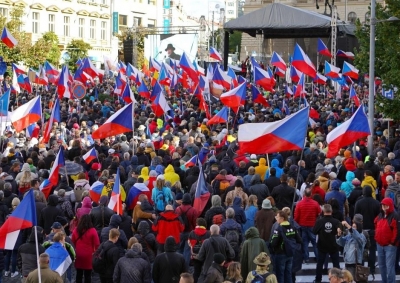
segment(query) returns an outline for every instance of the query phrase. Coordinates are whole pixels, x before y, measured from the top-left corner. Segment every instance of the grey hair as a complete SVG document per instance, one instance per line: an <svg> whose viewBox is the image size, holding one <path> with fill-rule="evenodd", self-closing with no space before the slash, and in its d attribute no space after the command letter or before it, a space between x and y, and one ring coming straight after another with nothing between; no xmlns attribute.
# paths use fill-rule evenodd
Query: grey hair
<svg viewBox="0 0 400 283"><path fill-rule="evenodd" d="M132 250L135 246L141 253L142 251L142 245L139 243L134 243L131 248Z"/></svg>
<svg viewBox="0 0 400 283"><path fill-rule="evenodd" d="M388 153L388 158L391 160L395 158L395 154L393 152L389 152L391 153Z"/></svg>
<svg viewBox="0 0 400 283"><path fill-rule="evenodd" d="M230 219L233 219L235 216L235 212L233 208L228 208L226 211L226 217Z"/></svg>
<svg viewBox="0 0 400 283"><path fill-rule="evenodd" d="M4 184L4 190L11 190L12 188L12 187L11 183L8 183L8 182Z"/></svg>
<svg viewBox="0 0 400 283"><path fill-rule="evenodd" d="M124 160L130 160L130 156L129 152L125 152L124 155Z"/></svg>
<svg viewBox="0 0 400 283"><path fill-rule="evenodd" d="M326 213L332 213L333 209L332 211L332 206L329 204L324 204L323 208L323 212Z"/></svg>
<svg viewBox="0 0 400 283"><path fill-rule="evenodd" d="M388 184L394 183L393 182L393 177L391 175L387 175L389 176L386 176L386 180Z"/></svg>
<svg viewBox="0 0 400 283"><path fill-rule="evenodd" d="M329 274L332 276L334 276L338 278L338 279L342 279L344 278L342 270L338 268L332 268L329 270Z"/></svg>
<svg viewBox="0 0 400 283"><path fill-rule="evenodd" d="M212 226L211 224L210 231L211 235L219 235L220 231L220 227L218 225L214 224Z"/></svg>

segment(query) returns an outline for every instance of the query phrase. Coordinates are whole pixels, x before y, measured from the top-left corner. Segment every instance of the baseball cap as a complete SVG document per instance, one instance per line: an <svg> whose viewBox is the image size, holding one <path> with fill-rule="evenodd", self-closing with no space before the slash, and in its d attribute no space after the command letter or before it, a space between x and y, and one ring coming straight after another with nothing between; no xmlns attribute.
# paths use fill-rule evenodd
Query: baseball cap
<svg viewBox="0 0 400 283"><path fill-rule="evenodd" d="M58 222L54 222L52 226L51 225L51 229L61 229L62 227L62 225Z"/></svg>

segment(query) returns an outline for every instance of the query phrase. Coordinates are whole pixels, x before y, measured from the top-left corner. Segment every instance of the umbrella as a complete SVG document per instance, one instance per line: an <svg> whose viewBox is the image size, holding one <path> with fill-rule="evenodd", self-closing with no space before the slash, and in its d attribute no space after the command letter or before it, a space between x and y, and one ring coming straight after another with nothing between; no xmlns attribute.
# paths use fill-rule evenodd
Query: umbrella
<svg viewBox="0 0 400 283"><path fill-rule="evenodd" d="M76 175L82 172L84 172L83 167L79 164L71 161L67 161L66 160L65 165L66 166L60 167L59 174L65 176L67 172L67 175Z"/></svg>

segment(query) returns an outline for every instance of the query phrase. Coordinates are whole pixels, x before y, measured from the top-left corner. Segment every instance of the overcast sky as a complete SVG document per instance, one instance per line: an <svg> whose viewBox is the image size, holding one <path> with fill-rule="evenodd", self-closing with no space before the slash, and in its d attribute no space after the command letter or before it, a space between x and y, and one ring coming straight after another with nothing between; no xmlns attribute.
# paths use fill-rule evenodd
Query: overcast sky
<svg viewBox="0 0 400 283"><path fill-rule="evenodd" d="M183 3L184 9L188 14L198 18L203 15L207 17L208 17L208 9L211 12L213 8L214 7L218 4L220 5L220 9L224 7L224 1L212 0L207 0L209 1L203 0L181 0L182 5ZM209 17L211 17L210 13Z"/></svg>

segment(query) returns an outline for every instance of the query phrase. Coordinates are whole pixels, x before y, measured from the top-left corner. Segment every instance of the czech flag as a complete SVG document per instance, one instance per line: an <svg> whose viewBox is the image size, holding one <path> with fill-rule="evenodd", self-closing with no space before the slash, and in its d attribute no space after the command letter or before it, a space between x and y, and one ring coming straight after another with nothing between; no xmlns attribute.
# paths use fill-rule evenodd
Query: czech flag
<svg viewBox="0 0 400 283"><path fill-rule="evenodd" d="M91 134L93 139L103 139L107 137L114 136L124 133L133 131L132 115L133 113L133 103L129 103L115 113L102 125L95 131Z"/></svg>
<svg viewBox="0 0 400 283"><path fill-rule="evenodd" d="M329 158L335 157L338 153L341 148L352 144L359 139L367 136L371 134L370 128L367 117L364 112L364 107L358 107L358 108L351 118L332 130L327 136L326 140L328 144L328 151L326 156Z"/></svg>
<svg viewBox="0 0 400 283"><path fill-rule="evenodd" d="M328 57L333 57L330 51L325 44L319 37L318 39L317 52L322 55Z"/></svg>
<svg viewBox="0 0 400 283"><path fill-rule="evenodd" d="M189 58L184 51L179 62L181 68L186 72L189 77L194 83L196 85L198 82L199 81L197 71L191 62Z"/></svg>
<svg viewBox="0 0 400 283"><path fill-rule="evenodd" d="M104 186L104 185L102 182L98 181L95 182L94 182L90 188L89 193L89 195L93 202L99 203Z"/></svg>
<svg viewBox="0 0 400 283"><path fill-rule="evenodd" d="M21 230L32 227L37 225L36 208L34 193L31 188L13 212L8 217L4 223L0 228L0 249L13 250L18 239L19 234Z"/></svg>
<svg viewBox="0 0 400 283"><path fill-rule="evenodd" d="M313 78L316 76L316 69L314 65L310 59L305 53L300 46L296 43L296 45L294 51L292 65L297 69L307 75Z"/></svg>
<svg viewBox="0 0 400 283"><path fill-rule="evenodd" d="M281 111L286 115L290 115L290 110L287 104L286 100L283 100L282 104L282 108Z"/></svg>
<svg viewBox="0 0 400 283"><path fill-rule="evenodd" d="M268 71L261 69L263 68L258 67L254 67L254 82L255 84L260 86L267 90L272 90L272 89L274 85L274 80L273 78Z"/></svg>
<svg viewBox="0 0 400 283"><path fill-rule="evenodd" d="M285 95L289 98L294 94L292 89L288 86L285 86Z"/></svg>
<svg viewBox="0 0 400 283"><path fill-rule="evenodd" d="M213 80L213 83L221 86L225 89L228 90L230 89L232 78L222 71L220 67L217 67L215 71L214 72L212 82Z"/></svg>
<svg viewBox="0 0 400 283"><path fill-rule="evenodd" d="M129 63L128 63L126 71L126 75L130 80L135 81L138 76L139 76L140 72L137 68L133 66Z"/></svg>
<svg viewBox="0 0 400 283"><path fill-rule="evenodd" d="M269 107L269 103L268 102L258 89L258 88L253 85L251 85L252 97L253 102L255 102L261 104L266 107Z"/></svg>
<svg viewBox="0 0 400 283"><path fill-rule="evenodd" d="M292 150L303 150L305 139L305 134L308 126L309 116L309 108L305 107L292 115L286 117L279 121L267 123L253 123L243 124L239 126L238 136L239 150L241 154L248 153L261 154L278 152Z"/></svg>
<svg viewBox="0 0 400 283"><path fill-rule="evenodd" d="M25 74L22 74L18 76L17 79L18 84L20 87L21 88L25 90L29 93L32 93L32 90L31 85L29 79Z"/></svg>
<svg viewBox="0 0 400 283"><path fill-rule="evenodd" d="M51 259L49 263L49 265L50 269L56 272L61 276L64 274L72 263L71 257L69 255L68 251L59 243L57 243L58 246L59 244L59 248L53 249L51 247L46 250L46 252L49 256Z"/></svg>
<svg viewBox="0 0 400 283"><path fill-rule="evenodd" d="M281 69L282 70L286 70L287 67L285 62L281 57L279 54L274 51L272 55L270 63L271 63L271 65Z"/></svg>
<svg viewBox="0 0 400 283"><path fill-rule="evenodd" d="M225 106L221 109L221 110L210 119L207 123L207 125L219 124L223 124L227 122L228 120L228 114L229 108Z"/></svg>
<svg viewBox="0 0 400 283"><path fill-rule="evenodd" d="M10 119L16 131L20 132L35 122L41 119L42 112L40 95L17 108L16 110L10 113Z"/></svg>
<svg viewBox="0 0 400 283"><path fill-rule="evenodd" d="M130 189L126 201L127 209L129 210L133 210L138 201L138 199L141 194L145 194L148 198L150 201L151 199L151 195L152 191L143 183L135 183Z"/></svg>
<svg viewBox="0 0 400 283"><path fill-rule="evenodd" d="M325 76L331 79L335 80L340 78L340 68L337 67L331 64L326 61L325 62Z"/></svg>
<svg viewBox="0 0 400 283"><path fill-rule="evenodd" d="M69 71L67 65L64 65L62 68L57 85L57 92L60 99L66 98L70 99L71 98L71 94L69 81Z"/></svg>
<svg viewBox="0 0 400 283"><path fill-rule="evenodd" d="M18 42L14 37L9 31L6 27L4 27L2 32L1 39L4 44L9 48L11 48L15 47L18 43Z"/></svg>
<svg viewBox="0 0 400 283"><path fill-rule="evenodd" d="M286 74L286 69L284 69L284 70L277 67L275 69L275 74L280 77L284 78Z"/></svg>
<svg viewBox="0 0 400 283"><path fill-rule="evenodd" d="M313 80L314 83L317 84L325 85L327 80L327 79L324 75L317 73L315 78Z"/></svg>
<svg viewBox="0 0 400 283"><path fill-rule="evenodd" d="M152 72L160 71L161 68L161 64L156 60L151 57L149 59L149 70Z"/></svg>
<svg viewBox="0 0 400 283"><path fill-rule="evenodd" d="M295 68L295 67L291 65L290 70L290 75L292 82L296 82L295 83L299 82L300 78L302 74L302 72L301 72Z"/></svg>
<svg viewBox="0 0 400 283"><path fill-rule="evenodd" d="M161 86L157 80L156 82L152 89L150 97L150 100L155 100L158 95L162 92L162 90Z"/></svg>
<svg viewBox="0 0 400 283"><path fill-rule="evenodd" d="M211 194L208 190L204 175L202 166L198 166L200 167L200 171L196 186L194 203L193 206L195 208L199 215L202 213L206 205L207 204Z"/></svg>
<svg viewBox="0 0 400 283"><path fill-rule="evenodd" d="M45 61L44 64L44 68L46 75L51 75L58 76L60 73L52 64L47 61Z"/></svg>
<svg viewBox="0 0 400 283"><path fill-rule="evenodd" d="M304 82L305 84L304 74L302 74L300 78L300 80L298 84L297 85L296 90L294 96L295 97L304 97L305 91L305 86Z"/></svg>
<svg viewBox="0 0 400 283"><path fill-rule="evenodd" d="M48 143L50 139L50 135L53 127L54 122L59 122L61 121L60 106L59 100L60 99L56 98L53 107L50 118L47 123L43 135L43 143L46 144Z"/></svg>
<svg viewBox="0 0 400 283"><path fill-rule="evenodd" d="M232 80L231 79L232 86L233 84L233 88L238 86L238 81L235 73L232 68L228 67L227 74Z"/></svg>
<svg viewBox="0 0 400 283"><path fill-rule="evenodd" d="M156 117L160 117L162 116L170 110L171 110L170 106L169 106L164 94L162 90L156 97L152 104L151 103L151 107Z"/></svg>
<svg viewBox="0 0 400 283"><path fill-rule="evenodd" d="M359 76L359 70L352 65L344 61L342 74L349 77L357 80Z"/></svg>
<svg viewBox="0 0 400 283"><path fill-rule="evenodd" d="M10 99L10 89L8 89L0 98L0 116L8 116L9 103Z"/></svg>
<svg viewBox="0 0 400 283"><path fill-rule="evenodd" d="M49 179L45 179L40 186L39 189L43 192L47 199L53 187L57 186L59 182L59 168L65 166L65 161L62 148L60 149L57 155L52 167L49 175Z"/></svg>
<svg viewBox="0 0 400 283"><path fill-rule="evenodd" d="M78 68L82 65L82 59L80 58L79 57L75 64Z"/></svg>
<svg viewBox="0 0 400 283"><path fill-rule="evenodd" d="M134 95L129 84L127 83L122 93L122 98L126 103L130 103L134 102L135 103L136 101L134 97Z"/></svg>
<svg viewBox="0 0 400 283"><path fill-rule="evenodd" d="M360 106L360 102L355 90L353 86L354 85L351 85L350 90L350 94L349 98L353 100L356 106L358 107Z"/></svg>
<svg viewBox="0 0 400 283"><path fill-rule="evenodd" d="M120 96L122 93L127 83L126 79L125 79L123 74L119 71L117 76L115 80L116 86L114 90L114 93Z"/></svg>
<svg viewBox="0 0 400 283"><path fill-rule="evenodd" d="M169 73L168 72L165 66L168 66L164 63L162 63L162 64L158 78L158 82L162 85L169 86L171 82Z"/></svg>
<svg viewBox="0 0 400 283"><path fill-rule="evenodd" d="M126 75L127 71L127 67L124 62L120 61L117 63L117 65L119 70L122 74Z"/></svg>
<svg viewBox="0 0 400 283"><path fill-rule="evenodd" d="M93 148L89 150L86 154L82 156L83 160L88 164L90 164L93 160L97 159L97 155L96 150L93 146Z"/></svg>
<svg viewBox="0 0 400 283"><path fill-rule="evenodd" d="M150 99L150 92L147 87L145 83L140 78L141 82L138 88L138 94L142 97L146 99Z"/></svg>
<svg viewBox="0 0 400 283"><path fill-rule="evenodd" d="M212 47L210 47L210 51L209 49L210 54L209 56L214 59L219 61L223 61L223 59L219 52L214 48Z"/></svg>
<svg viewBox="0 0 400 283"><path fill-rule="evenodd" d="M354 57L354 53L350 52L346 52L342 50L338 49L340 50L337 50L337 57L344 57L342 58L352 59L353 61Z"/></svg>
<svg viewBox="0 0 400 283"><path fill-rule="evenodd" d="M26 73L23 69L23 68L14 63L12 63L12 67L13 73L14 71L17 75L26 74Z"/></svg>
<svg viewBox="0 0 400 283"><path fill-rule="evenodd" d="M227 92L223 93L220 97L221 102L225 105L232 108L237 108L242 105L242 100L245 99L246 95L246 85L247 84L243 83L237 87Z"/></svg>
<svg viewBox="0 0 400 283"><path fill-rule="evenodd" d="M87 57L83 59L81 67L83 71L93 78L98 77L99 77L99 74L96 67L93 64L91 60Z"/></svg>
<svg viewBox="0 0 400 283"><path fill-rule="evenodd" d="M118 214L122 215L123 214L122 203L121 193L120 180L120 172L118 167L113 188L108 206L108 208L112 209L114 211Z"/></svg>
<svg viewBox="0 0 400 283"><path fill-rule="evenodd" d="M26 128L26 137L29 138L38 138L39 134L40 128L37 124L38 123L34 123L32 124Z"/></svg>

